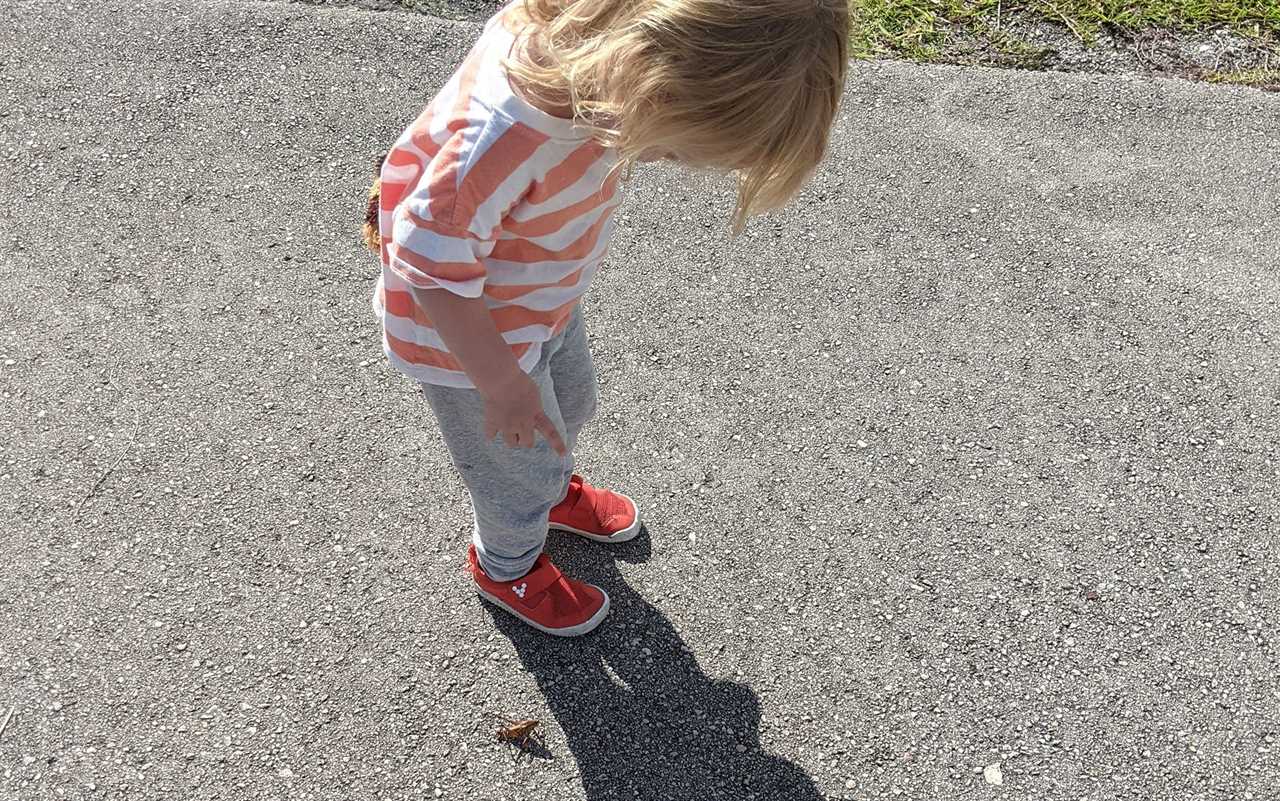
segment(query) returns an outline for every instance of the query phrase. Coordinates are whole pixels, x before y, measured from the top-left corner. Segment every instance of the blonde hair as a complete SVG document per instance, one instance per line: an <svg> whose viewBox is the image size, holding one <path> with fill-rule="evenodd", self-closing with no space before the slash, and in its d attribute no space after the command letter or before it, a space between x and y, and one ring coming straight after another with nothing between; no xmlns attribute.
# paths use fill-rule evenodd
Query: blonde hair
<svg viewBox="0 0 1280 801"><path fill-rule="evenodd" d="M734 170L738 177L738 197L733 219L734 231L740 231L748 216L784 205L802 187L824 155L843 86L848 56L848 0L524 0L522 37L527 56L508 58L507 69L520 91L572 110L575 121L597 140L618 150L625 169L646 154L664 153L692 166Z"/></svg>

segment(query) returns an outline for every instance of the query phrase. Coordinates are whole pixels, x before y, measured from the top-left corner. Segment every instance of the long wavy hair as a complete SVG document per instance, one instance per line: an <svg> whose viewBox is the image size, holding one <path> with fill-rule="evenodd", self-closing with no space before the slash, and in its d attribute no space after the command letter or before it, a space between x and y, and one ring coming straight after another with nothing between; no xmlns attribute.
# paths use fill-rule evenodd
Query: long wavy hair
<svg viewBox="0 0 1280 801"><path fill-rule="evenodd" d="M512 9L511 24L518 29L522 46L505 64L518 91L570 110L575 121L599 142L617 149L625 170L638 160L666 156L695 167L734 171L739 181L733 226L739 232L749 216L783 205L803 186L824 155L843 87L848 58L849 0L527 0Z"/></svg>

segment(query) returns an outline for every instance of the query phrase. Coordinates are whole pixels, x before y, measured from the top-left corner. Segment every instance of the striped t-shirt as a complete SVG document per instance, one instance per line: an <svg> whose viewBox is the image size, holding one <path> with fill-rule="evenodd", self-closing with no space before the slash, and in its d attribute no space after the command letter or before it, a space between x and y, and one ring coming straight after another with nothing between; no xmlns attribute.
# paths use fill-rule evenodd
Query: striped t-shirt
<svg viewBox="0 0 1280 801"><path fill-rule="evenodd" d="M620 202L615 152L583 136L570 122L539 110L513 93L502 63L515 40L502 12L489 20L479 41L437 96L397 140L382 165L378 222L381 241L381 275L373 301L383 324L385 352L393 366L419 382L462 387L473 386L409 291L409 287L438 288L467 297L483 296L497 327L526 372L539 362L542 344L562 330L604 256L613 227L611 214Z"/></svg>

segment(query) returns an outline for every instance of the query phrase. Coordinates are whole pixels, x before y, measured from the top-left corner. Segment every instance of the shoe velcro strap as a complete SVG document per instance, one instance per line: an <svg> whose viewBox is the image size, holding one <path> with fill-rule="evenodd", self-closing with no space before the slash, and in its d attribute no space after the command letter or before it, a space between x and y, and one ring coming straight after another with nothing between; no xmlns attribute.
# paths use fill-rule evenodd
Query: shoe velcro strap
<svg viewBox="0 0 1280 801"><path fill-rule="evenodd" d="M544 561L543 567L517 581L513 584L526 583L525 597L530 597L538 595L559 581L562 577L561 571L549 561Z"/></svg>

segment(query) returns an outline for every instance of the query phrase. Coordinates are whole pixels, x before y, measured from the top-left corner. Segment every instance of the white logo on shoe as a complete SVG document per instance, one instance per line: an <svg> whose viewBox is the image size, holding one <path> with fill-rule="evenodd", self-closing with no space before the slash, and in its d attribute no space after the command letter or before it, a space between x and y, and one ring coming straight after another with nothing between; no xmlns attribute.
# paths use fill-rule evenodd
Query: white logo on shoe
<svg viewBox="0 0 1280 801"><path fill-rule="evenodd" d="M517 596L523 599L525 595L527 588L527 583L522 583L519 585L513 585L512 590Z"/></svg>

